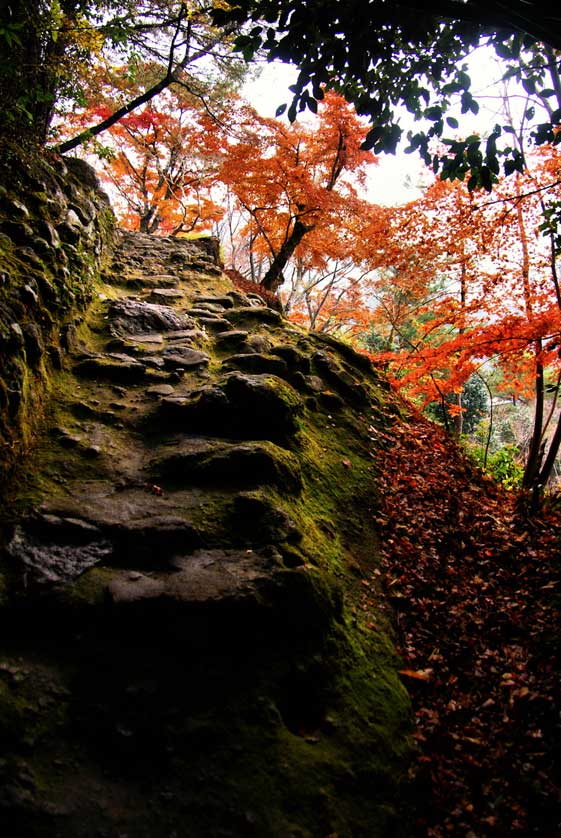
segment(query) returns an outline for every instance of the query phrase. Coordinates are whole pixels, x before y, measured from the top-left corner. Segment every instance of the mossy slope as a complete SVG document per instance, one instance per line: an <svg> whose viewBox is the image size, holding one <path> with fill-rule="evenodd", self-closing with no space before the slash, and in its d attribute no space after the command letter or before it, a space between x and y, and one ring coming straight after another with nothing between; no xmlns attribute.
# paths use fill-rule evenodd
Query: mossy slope
<svg viewBox="0 0 561 838"><path fill-rule="evenodd" d="M84 323L69 336L69 352L53 383L53 396L41 440L10 490L5 515L3 621L4 653L0 663L0 736L3 748L0 824L10 835L75 837L125 834L132 838L235 836L366 836L409 836L405 779L410 746L408 699L399 679L382 602L376 613L361 610L361 577L377 560L373 522L376 483L369 451L371 427L385 425L396 407L367 361L342 344L295 328L255 298L235 291L216 265L214 241L170 241L126 234Z"/></svg>

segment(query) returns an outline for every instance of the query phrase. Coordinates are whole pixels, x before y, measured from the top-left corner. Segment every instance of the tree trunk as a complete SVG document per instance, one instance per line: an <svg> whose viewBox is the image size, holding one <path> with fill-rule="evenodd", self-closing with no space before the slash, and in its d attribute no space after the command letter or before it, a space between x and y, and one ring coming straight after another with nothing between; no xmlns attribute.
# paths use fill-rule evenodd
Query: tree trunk
<svg viewBox="0 0 561 838"><path fill-rule="evenodd" d="M2 119L0 125L0 134L7 138L17 138L18 143L25 145L42 145L45 141L55 99L56 89L55 77L50 68L52 64L48 60L55 46L48 27L49 16L40 0L33 0L28 3L18 3L2 4L0 11L0 66L0 100L2 104Z"/></svg>
<svg viewBox="0 0 561 838"><path fill-rule="evenodd" d="M295 222L292 232L275 256L270 266L261 282L261 286L272 292L276 292L283 282L283 271L287 263L302 240L307 233L314 229L314 225L306 225L299 218Z"/></svg>
<svg viewBox="0 0 561 838"><path fill-rule="evenodd" d="M523 481L523 487L529 489L533 487L538 474L539 476L542 454L542 440L544 409L544 399L545 391L543 366L540 361L536 361L536 373L535 392L536 404L534 414L534 422L531 440L526 462L526 466ZM536 346L536 353L542 350L539 341Z"/></svg>

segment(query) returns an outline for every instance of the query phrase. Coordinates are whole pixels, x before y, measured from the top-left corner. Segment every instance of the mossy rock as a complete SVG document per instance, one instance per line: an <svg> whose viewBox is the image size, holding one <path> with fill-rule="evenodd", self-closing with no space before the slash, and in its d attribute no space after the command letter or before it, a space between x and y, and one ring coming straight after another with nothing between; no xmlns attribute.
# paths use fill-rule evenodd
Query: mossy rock
<svg viewBox="0 0 561 838"><path fill-rule="evenodd" d="M374 596L364 602L362 576L371 578L378 561L374 520L377 481L370 454L369 426L387 423L394 409L371 368L337 340L321 341L237 292L195 243L125 233L111 273L120 283L98 287L107 299L91 305L84 323L70 321L61 371L51 374L52 401L35 455L21 469L8 494L0 566L5 582L0 608L4 656L0 664L0 731L7 747L0 765L0 828L7 834L38 838L96 838L124 834L132 838L235 838L252 834L264 838L371 838L411 836L406 780L411 752L409 701L399 680L388 618ZM176 276L185 301L172 308L130 298L130 279ZM3 659L46 678L32 677L28 692L1 669ZM200 363L163 367L172 355ZM203 330L187 310L216 325ZM24 330L15 354L26 352Z"/></svg>
<svg viewBox="0 0 561 838"><path fill-rule="evenodd" d="M227 375L216 384L201 388L192 398L163 398L159 412L163 421L195 430L203 429L242 439L268 439L272 441L285 441L296 433L299 427L298 418L304 408L299 396L291 386L276 376L262 374L253 375L234 372Z"/></svg>

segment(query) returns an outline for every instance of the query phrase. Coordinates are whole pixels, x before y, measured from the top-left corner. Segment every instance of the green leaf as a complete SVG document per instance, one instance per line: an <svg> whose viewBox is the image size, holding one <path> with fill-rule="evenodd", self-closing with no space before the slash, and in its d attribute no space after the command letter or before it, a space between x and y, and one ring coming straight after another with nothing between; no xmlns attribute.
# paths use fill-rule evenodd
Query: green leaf
<svg viewBox="0 0 561 838"><path fill-rule="evenodd" d="M462 71L457 74L456 78L458 82L466 92L471 85L471 79L469 75L465 72Z"/></svg>
<svg viewBox="0 0 561 838"><path fill-rule="evenodd" d="M281 116L286 110L287 108L287 104L281 104L276 110L275 115L277 118Z"/></svg>
<svg viewBox="0 0 561 838"><path fill-rule="evenodd" d="M365 138L361 146L361 150L371 150L374 146L382 137L384 133L384 128L381 126L374 126L368 133Z"/></svg>
<svg viewBox="0 0 561 838"><path fill-rule="evenodd" d="M440 119L442 115L442 108L439 106L434 106L427 109L424 114L425 118L426 118L432 121L436 121Z"/></svg>
<svg viewBox="0 0 561 838"><path fill-rule="evenodd" d="M446 117L446 122L449 127L453 129L458 129L459 125L459 124L458 120L452 117Z"/></svg>
<svg viewBox="0 0 561 838"><path fill-rule="evenodd" d="M488 192L492 192L492 184L493 180L492 175L490 169L486 166L481 167L479 174L480 176L480 182L484 189Z"/></svg>

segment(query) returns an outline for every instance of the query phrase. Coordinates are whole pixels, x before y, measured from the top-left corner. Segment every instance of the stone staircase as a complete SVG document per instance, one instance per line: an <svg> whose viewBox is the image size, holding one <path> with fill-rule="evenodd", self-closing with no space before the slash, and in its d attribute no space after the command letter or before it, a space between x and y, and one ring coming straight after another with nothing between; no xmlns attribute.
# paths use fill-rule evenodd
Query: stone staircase
<svg viewBox="0 0 561 838"><path fill-rule="evenodd" d="M219 268L216 240L163 239L123 232L112 264L86 317L67 324L64 334L65 355L53 391L41 440L11 491L2 558L4 585L0 618L6 643L0 661L0 738L9 744L0 765L0 823L5 835L198 838L210 836L366 836L407 834L397 805L407 738L407 699L398 682L383 604L375 614L360 604L360 581L375 568L374 477L369 452L372 426L389 421L395 409L367 359L342 343L291 325L256 294L238 292Z"/></svg>

